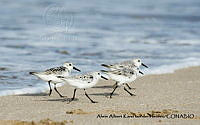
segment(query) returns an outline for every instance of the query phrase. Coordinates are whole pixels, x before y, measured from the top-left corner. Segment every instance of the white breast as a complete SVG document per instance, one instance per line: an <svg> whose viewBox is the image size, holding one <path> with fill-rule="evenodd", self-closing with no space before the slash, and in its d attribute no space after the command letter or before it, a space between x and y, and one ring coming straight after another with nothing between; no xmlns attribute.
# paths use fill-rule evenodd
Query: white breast
<svg viewBox="0 0 200 125"><path fill-rule="evenodd" d="M77 88L90 88L94 86L98 81L99 80L94 79L94 80L90 82L86 81L84 81L77 79L65 79L64 81L73 86Z"/></svg>
<svg viewBox="0 0 200 125"><path fill-rule="evenodd" d="M133 82L136 78L136 75L132 75L131 77L124 76L122 75L118 75L110 73L108 74L110 78L118 82L118 85L122 85L121 84Z"/></svg>
<svg viewBox="0 0 200 125"><path fill-rule="evenodd" d="M42 74L35 74L36 76L43 80L47 82L50 81L53 83L62 83L60 82L64 81L59 78L57 78L57 75L52 74L48 75ZM63 76L67 76L70 74L67 73L65 74L61 75Z"/></svg>

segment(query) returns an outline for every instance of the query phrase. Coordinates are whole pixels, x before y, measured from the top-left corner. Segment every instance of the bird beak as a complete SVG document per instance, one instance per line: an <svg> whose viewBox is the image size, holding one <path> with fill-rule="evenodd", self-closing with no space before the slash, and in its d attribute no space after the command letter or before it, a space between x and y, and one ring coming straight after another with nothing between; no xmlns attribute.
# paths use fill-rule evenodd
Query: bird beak
<svg viewBox="0 0 200 125"><path fill-rule="evenodd" d="M106 80L109 80L103 76L100 77Z"/></svg>
<svg viewBox="0 0 200 125"><path fill-rule="evenodd" d="M138 72L143 75L144 75L144 73L140 71Z"/></svg>
<svg viewBox="0 0 200 125"><path fill-rule="evenodd" d="M142 63L142 66L146 67L147 69L148 67L148 66Z"/></svg>
<svg viewBox="0 0 200 125"><path fill-rule="evenodd" d="M78 71L81 72L81 70L77 69L79 68L73 67L73 69Z"/></svg>
<svg viewBox="0 0 200 125"><path fill-rule="evenodd" d="M62 76L57 76L57 78L65 78Z"/></svg>

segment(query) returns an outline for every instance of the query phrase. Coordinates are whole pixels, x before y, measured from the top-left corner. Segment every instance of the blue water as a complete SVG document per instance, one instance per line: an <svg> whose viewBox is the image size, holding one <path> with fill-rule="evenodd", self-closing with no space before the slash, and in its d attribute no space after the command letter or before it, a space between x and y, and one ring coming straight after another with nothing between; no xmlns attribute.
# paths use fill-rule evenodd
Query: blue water
<svg viewBox="0 0 200 125"><path fill-rule="evenodd" d="M34 93L44 91L48 89L48 85L27 73L30 71L40 71L50 67L58 66L67 61L71 61L84 72L98 70L102 69L100 63L112 63L138 57L142 59L144 63L151 67L148 69L141 69L147 74L158 74L172 72L177 69L187 67L200 65L200 1L196 0L185 1L181 0L127 0L123 1L119 0L102 0L100 1L86 0L66 1L62 0L55 2L55 0L20 0L16 1L6 0L1 0L0 3L0 64L0 95L18 94L27 93Z"/></svg>

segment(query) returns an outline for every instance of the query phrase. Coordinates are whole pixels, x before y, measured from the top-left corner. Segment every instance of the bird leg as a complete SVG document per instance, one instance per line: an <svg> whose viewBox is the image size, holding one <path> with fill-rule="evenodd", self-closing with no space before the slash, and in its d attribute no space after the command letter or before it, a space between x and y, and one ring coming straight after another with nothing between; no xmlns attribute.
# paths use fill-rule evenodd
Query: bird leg
<svg viewBox="0 0 200 125"><path fill-rule="evenodd" d="M97 102L92 100L88 95L86 92L86 90L84 89L86 97L93 103L97 103Z"/></svg>
<svg viewBox="0 0 200 125"><path fill-rule="evenodd" d="M132 96L137 96L135 95L130 92L124 87L124 90Z"/></svg>
<svg viewBox="0 0 200 125"><path fill-rule="evenodd" d="M56 87L56 83L54 86L54 90L58 93L60 97L65 97L59 93Z"/></svg>
<svg viewBox="0 0 200 125"><path fill-rule="evenodd" d="M135 89L137 88L133 88L128 85L128 83L126 83L126 87L127 85L128 89L132 90L130 89Z"/></svg>
<svg viewBox="0 0 200 125"><path fill-rule="evenodd" d="M50 81L51 83L51 79L49 82L48 80L49 88L50 88L49 95L50 96L52 92L51 85Z"/></svg>
<svg viewBox="0 0 200 125"><path fill-rule="evenodd" d="M77 89L74 89L74 91L73 96L69 102L74 101L75 98L75 94Z"/></svg>
<svg viewBox="0 0 200 125"><path fill-rule="evenodd" d="M111 93L110 92L110 97L111 99L114 92L118 87L117 82L116 82L115 86L114 84L115 87Z"/></svg>

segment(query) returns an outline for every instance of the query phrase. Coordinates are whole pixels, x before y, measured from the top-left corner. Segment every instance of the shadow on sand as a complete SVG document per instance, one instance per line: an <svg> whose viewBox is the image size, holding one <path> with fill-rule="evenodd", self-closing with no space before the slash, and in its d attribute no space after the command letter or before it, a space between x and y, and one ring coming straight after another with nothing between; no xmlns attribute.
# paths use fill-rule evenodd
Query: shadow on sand
<svg viewBox="0 0 200 125"><path fill-rule="evenodd" d="M59 99L50 99L36 100L37 101L46 101L49 102L47 101L52 102L58 101L63 102L70 102L71 100L71 98L61 98ZM72 101L78 101L78 99L76 98Z"/></svg>
<svg viewBox="0 0 200 125"><path fill-rule="evenodd" d="M105 89L109 88L113 88L113 84L112 86L108 85L103 85L105 86L96 86L91 88L100 88L103 89L101 88Z"/></svg>
<svg viewBox="0 0 200 125"><path fill-rule="evenodd" d="M104 93L98 93L88 94L91 95L98 96L102 96L109 97L110 95L110 93L106 93L108 92ZM115 95L119 95L117 94L115 94L114 92L113 96Z"/></svg>
<svg viewBox="0 0 200 125"><path fill-rule="evenodd" d="M21 94L16 96L49 96L49 94L47 93L36 93L34 94Z"/></svg>

